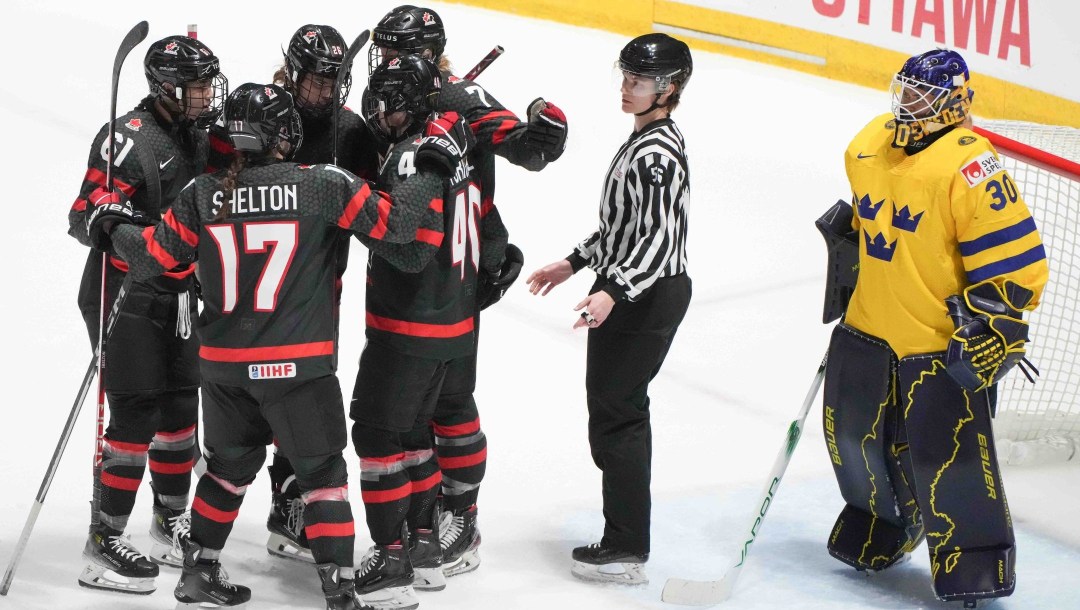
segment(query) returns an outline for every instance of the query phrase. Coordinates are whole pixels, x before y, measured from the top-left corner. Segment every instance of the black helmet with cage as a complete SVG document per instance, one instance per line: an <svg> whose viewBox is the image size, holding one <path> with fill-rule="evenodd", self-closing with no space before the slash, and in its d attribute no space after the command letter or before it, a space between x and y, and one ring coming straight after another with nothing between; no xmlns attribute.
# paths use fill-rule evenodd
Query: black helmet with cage
<svg viewBox="0 0 1080 610"><path fill-rule="evenodd" d="M420 132L428 119L436 110L442 83L440 72L432 61L414 54L392 57L377 68L369 78L368 86L364 93L363 102L364 117L375 135L385 144L394 144ZM403 111L404 116L390 116Z"/></svg>
<svg viewBox="0 0 1080 610"><path fill-rule="evenodd" d="M185 116L201 128L207 127L215 121L221 111L228 92L228 81L220 71L219 60L209 48L200 41L186 36L174 35L162 39L151 44L144 59L144 70L151 94L168 101L178 109L177 116Z"/></svg>
<svg viewBox="0 0 1080 610"><path fill-rule="evenodd" d="M231 142L237 151L258 156L271 154L275 149L282 151L284 158L289 158L302 142L303 133L299 115L294 107L292 96L283 88L273 84L244 83L234 90L225 102L224 120ZM288 148L278 147L283 142L289 143Z"/></svg>
<svg viewBox="0 0 1080 610"><path fill-rule="evenodd" d="M386 49L401 54L413 54L424 56L437 63L444 51L446 43L446 36L442 19L435 11L428 8L409 5L402 5L388 12L374 28L368 54L370 75L387 57Z"/></svg>
<svg viewBox="0 0 1080 610"><path fill-rule="evenodd" d="M348 47L343 37L335 28L325 25L308 24L301 27L294 33L284 54L286 67L285 76L285 85L294 95L297 108L306 114L317 116L324 116L330 114L333 108L332 101L319 99L317 95L305 95L302 89L313 87L312 78L335 80L341 68ZM342 82L338 95L338 104L343 106L351 87L351 74Z"/></svg>
<svg viewBox="0 0 1080 610"><path fill-rule="evenodd" d="M633 75L641 81L650 83L648 93L657 95L653 105L647 112L659 107L668 107L677 103L692 74L693 68L692 56L687 44L664 33L651 33L636 37L624 46L616 63L616 67L626 75ZM670 84L677 86L663 106L657 103Z"/></svg>

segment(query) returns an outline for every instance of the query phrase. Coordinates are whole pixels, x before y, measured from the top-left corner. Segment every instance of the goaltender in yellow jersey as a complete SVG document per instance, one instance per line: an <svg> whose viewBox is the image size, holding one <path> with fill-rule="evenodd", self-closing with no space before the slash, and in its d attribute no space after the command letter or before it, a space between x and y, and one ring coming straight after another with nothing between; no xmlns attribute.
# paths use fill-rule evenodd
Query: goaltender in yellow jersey
<svg viewBox="0 0 1080 610"><path fill-rule="evenodd" d="M1004 169L990 141L963 127L958 127L918 154L908 156L903 148L894 148L895 118L891 112L873 119L851 142L845 156L846 171L852 188L853 228L859 233L861 267L858 282L847 311L846 323L870 335L884 339L900 358L913 354L944 351L955 329L944 304L947 296L963 293L966 287L990 279L999 284L1008 278L1035 292L1034 306L1048 278L1047 260L1035 223L1014 181Z"/></svg>

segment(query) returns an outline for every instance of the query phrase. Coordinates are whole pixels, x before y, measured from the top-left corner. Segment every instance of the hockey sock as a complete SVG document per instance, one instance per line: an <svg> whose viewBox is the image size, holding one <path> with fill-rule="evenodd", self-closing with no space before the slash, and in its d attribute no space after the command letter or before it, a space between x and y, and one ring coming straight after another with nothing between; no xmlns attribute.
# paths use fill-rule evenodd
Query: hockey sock
<svg viewBox="0 0 1080 610"><path fill-rule="evenodd" d="M174 431L159 431L154 437L149 450L149 466L156 501L165 507L176 510L186 510L191 483L191 473L194 462L196 447L196 424Z"/></svg>
<svg viewBox="0 0 1080 610"><path fill-rule="evenodd" d="M230 533L249 484L237 485L229 482L209 471L200 479L196 489L196 495L192 505L191 539L210 551L222 549Z"/></svg>
<svg viewBox="0 0 1080 610"><path fill-rule="evenodd" d="M477 502L479 487L486 470L486 438L480 427L480 422L473 407L470 418L464 421L454 417L442 419L434 424L435 440L439 467L442 471L442 492L445 510L463 511Z"/></svg>
<svg viewBox="0 0 1080 610"><path fill-rule="evenodd" d="M355 535L354 521L348 498L348 486L333 488L322 488L301 494L305 503L304 519L306 535L313 558L317 564L333 563L341 567L352 567Z"/></svg>
<svg viewBox="0 0 1080 610"><path fill-rule="evenodd" d="M106 438L103 447L100 480L102 489L99 516L103 525L119 532L123 532L135 502L136 496L145 468L149 444L127 443Z"/></svg>

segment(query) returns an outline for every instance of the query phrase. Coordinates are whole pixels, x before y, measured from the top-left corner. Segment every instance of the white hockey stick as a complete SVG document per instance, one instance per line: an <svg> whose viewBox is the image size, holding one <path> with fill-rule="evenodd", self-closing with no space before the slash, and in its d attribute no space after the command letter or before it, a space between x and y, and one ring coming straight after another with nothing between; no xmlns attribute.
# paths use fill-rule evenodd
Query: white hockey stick
<svg viewBox="0 0 1080 610"><path fill-rule="evenodd" d="M759 532L763 520L771 504L797 444L801 436L803 425L824 379L828 355L828 351L820 364L797 418L791 422L785 442L776 458L764 490L757 505L759 508L741 546L739 561L718 580L712 581L695 581L669 577L664 587L661 600L669 603L694 606L706 606L719 603L729 598L742 569L751 546Z"/></svg>

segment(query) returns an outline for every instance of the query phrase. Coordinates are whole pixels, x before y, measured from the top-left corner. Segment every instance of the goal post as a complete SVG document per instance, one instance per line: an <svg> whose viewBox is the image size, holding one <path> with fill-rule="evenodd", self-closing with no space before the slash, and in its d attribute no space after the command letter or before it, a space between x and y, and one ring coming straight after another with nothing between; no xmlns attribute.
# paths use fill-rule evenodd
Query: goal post
<svg viewBox="0 0 1080 610"><path fill-rule="evenodd" d="M1034 385L1022 375L1013 373L999 384L997 413L994 424L1000 461L1009 464L1032 464L1069 461L1080 462L1080 343L1080 175L1080 129L1015 121L977 120L975 131L992 142L1030 209L1043 240L1049 262L1050 277L1037 309L1029 315L1031 340L1028 346L1028 358L1042 373Z"/></svg>

